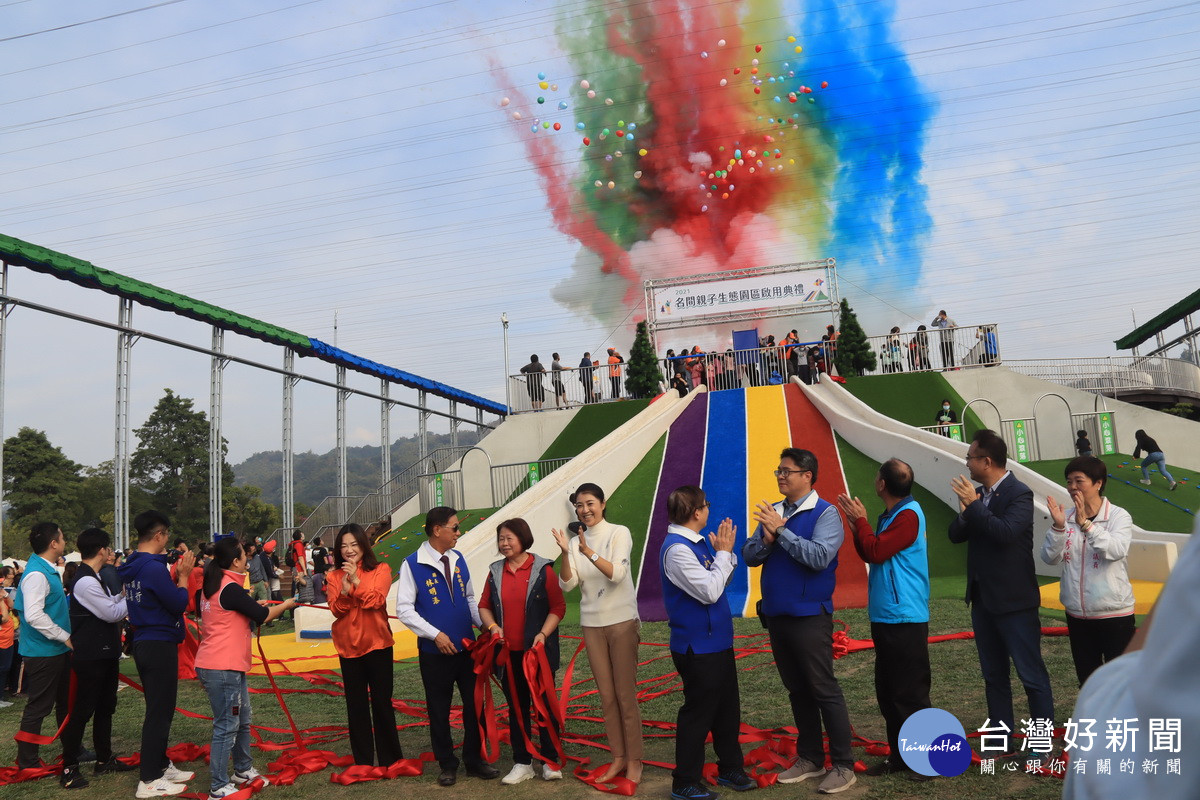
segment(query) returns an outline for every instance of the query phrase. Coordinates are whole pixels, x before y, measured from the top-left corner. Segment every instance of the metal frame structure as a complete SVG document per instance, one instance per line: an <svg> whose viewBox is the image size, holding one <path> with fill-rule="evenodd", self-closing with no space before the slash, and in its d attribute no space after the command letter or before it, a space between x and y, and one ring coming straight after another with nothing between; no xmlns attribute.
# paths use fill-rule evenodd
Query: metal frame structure
<svg viewBox="0 0 1200 800"><path fill-rule="evenodd" d="M750 318L763 319L824 313L831 311L833 324L837 324L837 311L840 300L835 258L741 269L644 281L644 300L651 343L657 353L656 330L673 330L734 323ZM826 269L829 302L818 305L808 304L750 310L725 312L662 322L657 319L655 302L653 296L655 290L675 286L685 286L700 283L769 275L814 269Z"/></svg>
<svg viewBox="0 0 1200 800"><path fill-rule="evenodd" d="M495 427L483 421L484 408L476 406L474 419L459 414L459 402L449 398L449 411L429 407L427 390L419 388L417 404L390 397L390 380L382 377L379 394L346 385L347 366L338 363L334 382L295 371L295 350L285 347L282 367L225 353L225 328L213 324L211 347L204 347L133 328L133 298L119 294L117 322L113 323L9 295L9 261L0 258L0 480L3 474L3 413L7 316L17 306L116 332L117 338L114 431L114 545L123 548L131 544L129 527L130 429L129 403L131 380L131 359L133 344L143 338L210 357L209 440L210 470L209 520L211 531L221 532L223 505L221 473L224 464L222 442L223 371L228 364L235 363L282 376L282 514L284 527L294 527L294 389L301 380L337 391L338 485L341 496L347 493L346 403L352 395L381 401L381 439L384 455L382 484L390 480L390 409L395 406L418 410L421 457L428 453L428 420L432 415L452 421L452 437L457 439L457 425L461 422L474 425L479 429ZM0 548L4 531L0 520Z"/></svg>

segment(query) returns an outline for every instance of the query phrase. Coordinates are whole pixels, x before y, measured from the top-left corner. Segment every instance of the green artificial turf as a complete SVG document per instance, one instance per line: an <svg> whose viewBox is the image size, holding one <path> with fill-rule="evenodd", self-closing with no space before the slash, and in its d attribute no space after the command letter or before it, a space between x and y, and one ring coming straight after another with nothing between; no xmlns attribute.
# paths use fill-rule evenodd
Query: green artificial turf
<svg viewBox="0 0 1200 800"><path fill-rule="evenodd" d="M935 417L940 410L942 399L948 398L955 413L960 414L966 402L938 372L920 372L847 378L845 387L857 398L875 410L901 422L918 427L923 427L935 424ZM986 427L972 408L967 412L965 420L966 433L964 439L968 441L975 431Z"/></svg>
<svg viewBox="0 0 1200 800"><path fill-rule="evenodd" d="M927 544L932 596L962 599L966 585L966 546L951 544L946 532L957 513L922 486L918 472L912 495L920 504L926 518ZM879 464L838 436L837 442L847 483L851 493L863 502L873 526L884 505L875 494L874 483Z"/></svg>
<svg viewBox="0 0 1200 800"><path fill-rule="evenodd" d="M541 460L575 457L645 409L651 400L642 400L627 400L583 406L541 456Z"/></svg>
<svg viewBox="0 0 1200 800"><path fill-rule="evenodd" d="M1167 482L1152 468L1151 474L1152 486L1140 485L1140 461L1127 453L1101 457L1109 469L1111 477L1106 486L1105 495L1116 505L1129 511L1137 525L1147 530L1170 532L1191 533L1195 523L1194 513L1200 508L1200 473L1174 466L1168 462L1168 470L1179 483L1175 491L1169 491ZM1060 459L1027 463L1028 467L1059 485L1064 483L1063 471L1070 459ZM1065 487L1057 500L1064 503L1067 498Z"/></svg>

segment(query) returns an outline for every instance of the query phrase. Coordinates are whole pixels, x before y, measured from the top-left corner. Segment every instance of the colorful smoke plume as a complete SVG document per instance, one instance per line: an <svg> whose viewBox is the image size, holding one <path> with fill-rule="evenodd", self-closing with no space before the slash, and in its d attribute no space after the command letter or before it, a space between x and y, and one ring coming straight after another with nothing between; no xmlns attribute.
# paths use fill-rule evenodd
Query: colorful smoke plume
<svg viewBox="0 0 1200 800"><path fill-rule="evenodd" d="M506 95L501 103L536 170L556 226L581 244L571 275L554 288L558 302L610 324L642 318L642 280L834 257L848 284L891 295L901 304L920 279L922 252L930 227L921 175L923 140L936 103L919 86L902 50L892 40L892 8L888 2L840 5L830 2L787 4L749 0L709 3L674 0L570 0L559 13L558 38L572 74L515 75L497 64Z"/></svg>

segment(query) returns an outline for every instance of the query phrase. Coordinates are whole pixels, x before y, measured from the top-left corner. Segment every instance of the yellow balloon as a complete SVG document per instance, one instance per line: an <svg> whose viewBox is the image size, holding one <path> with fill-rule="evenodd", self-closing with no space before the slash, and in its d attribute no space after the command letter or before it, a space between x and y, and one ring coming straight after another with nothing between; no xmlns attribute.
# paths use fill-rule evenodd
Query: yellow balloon
<svg viewBox="0 0 1200 800"><path fill-rule="evenodd" d="M646 156L648 152L648 150L644 148L640 148L638 152L640 156Z"/></svg>
<svg viewBox="0 0 1200 800"><path fill-rule="evenodd" d="M549 84L545 81L541 81L538 85L540 89L545 90L549 88Z"/></svg>
<svg viewBox="0 0 1200 800"><path fill-rule="evenodd" d="M801 53L803 50L802 46L797 45L794 49L795 53Z"/></svg>
<svg viewBox="0 0 1200 800"><path fill-rule="evenodd" d="M790 43L794 43L796 40L795 36L788 36L786 40Z"/></svg>

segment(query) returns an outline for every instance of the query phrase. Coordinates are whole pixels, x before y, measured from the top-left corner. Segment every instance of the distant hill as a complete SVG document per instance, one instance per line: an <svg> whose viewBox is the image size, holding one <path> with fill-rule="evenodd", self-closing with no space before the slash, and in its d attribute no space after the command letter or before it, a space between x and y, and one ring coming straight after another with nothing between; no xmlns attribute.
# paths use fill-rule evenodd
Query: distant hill
<svg viewBox="0 0 1200 800"><path fill-rule="evenodd" d="M315 506L326 497L337 493L337 452L333 449L323 454L308 452L294 454L294 495L296 501ZM277 506L281 505L281 450L256 453L233 467L236 485L252 485L261 488L263 500ZM379 488L381 449L376 446L348 447L348 491L351 496L366 494ZM419 459L418 436L396 439L391 448L392 472L395 476ZM450 447L450 434L432 434L428 436L430 453L440 447ZM474 445L480 437L473 429L459 431L459 446Z"/></svg>

